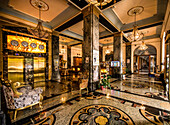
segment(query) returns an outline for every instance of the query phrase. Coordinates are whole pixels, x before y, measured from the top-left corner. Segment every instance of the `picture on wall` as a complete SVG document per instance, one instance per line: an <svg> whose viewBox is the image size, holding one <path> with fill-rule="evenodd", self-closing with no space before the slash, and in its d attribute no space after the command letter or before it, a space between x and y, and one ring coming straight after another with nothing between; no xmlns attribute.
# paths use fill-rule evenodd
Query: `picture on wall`
<svg viewBox="0 0 170 125"><path fill-rule="evenodd" d="M120 67L120 62L118 61L111 61L111 67Z"/></svg>

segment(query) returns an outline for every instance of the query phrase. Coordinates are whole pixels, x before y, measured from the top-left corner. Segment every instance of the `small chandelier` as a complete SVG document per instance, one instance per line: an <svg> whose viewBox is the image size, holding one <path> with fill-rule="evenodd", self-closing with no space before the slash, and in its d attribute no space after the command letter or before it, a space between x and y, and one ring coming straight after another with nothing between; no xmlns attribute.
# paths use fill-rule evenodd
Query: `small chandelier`
<svg viewBox="0 0 170 125"><path fill-rule="evenodd" d="M142 43L140 47L139 46L139 50L145 50L149 47L147 46L146 45L143 40Z"/></svg>
<svg viewBox="0 0 170 125"><path fill-rule="evenodd" d="M103 6L111 2L113 0L88 0L89 2L97 6L100 6L102 10L102 6ZM114 0L114 3L116 3L116 0Z"/></svg>
<svg viewBox="0 0 170 125"><path fill-rule="evenodd" d="M109 54L110 52L108 44L106 49L105 54ZM111 39L107 40L103 40L109 43L110 40L111 42Z"/></svg>
<svg viewBox="0 0 170 125"><path fill-rule="evenodd" d="M108 45L107 48L105 52L107 54L111 53L110 52Z"/></svg>
<svg viewBox="0 0 170 125"><path fill-rule="evenodd" d="M138 41L143 38L144 34L143 33L138 31L137 26L136 19L136 15L138 15L142 13L144 9L142 6L136 6L138 7L134 7L129 10L127 14L130 16L134 16L135 17L134 22L133 29L132 33L128 35L128 39L129 37L132 42Z"/></svg>
<svg viewBox="0 0 170 125"><path fill-rule="evenodd" d="M49 10L49 7L44 1L40 0L30 0L30 4L35 8L39 10L39 16L38 23L35 29L29 28L31 29L27 29L31 32L30 33L39 38L47 38L49 34L48 33L47 31L43 29L42 21L43 22L41 19L41 11L45 11Z"/></svg>

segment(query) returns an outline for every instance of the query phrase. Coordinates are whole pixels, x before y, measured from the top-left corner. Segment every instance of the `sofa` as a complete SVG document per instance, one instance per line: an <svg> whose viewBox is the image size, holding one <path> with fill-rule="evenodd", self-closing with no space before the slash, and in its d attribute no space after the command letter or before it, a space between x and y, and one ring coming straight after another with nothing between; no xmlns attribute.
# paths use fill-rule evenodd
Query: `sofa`
<svg viewBox="0 0 170 125"><path fill-rule="evenodd" d="M9 110L13 110L14 112L14 120L16 120L17 112L17 111L28 108L29 107L31 107L37 104L39 104L39 106L42 110L42 101L43 99L41 93L44 91L40 88L38 88L32 89L32 87L28 85L23 85L21 86L19 82L13 83L10 81L5 81L2 79L1 81L3 90L6 103L6 105L8 109ZM20 86L22 87L19 87Z"/></svg>

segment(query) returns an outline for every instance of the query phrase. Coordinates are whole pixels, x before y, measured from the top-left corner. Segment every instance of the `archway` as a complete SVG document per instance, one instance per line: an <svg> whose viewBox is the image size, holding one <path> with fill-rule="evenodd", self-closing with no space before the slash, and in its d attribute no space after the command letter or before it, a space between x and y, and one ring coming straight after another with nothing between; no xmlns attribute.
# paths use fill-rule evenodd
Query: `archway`
<svg viewBox="0 0 170 125"><path fill-rule="evenodd" d="M150 45L146 45L148 48L145 50L140 50L140 46L137 47L134 51L134 58L133 56L134 60L133 58L134 62L133 64L134 68L134 73L143 74L154 74L156 72L157 68L156 62L157 58L156 59L157 52L156 48L154 46Z"/></svg>

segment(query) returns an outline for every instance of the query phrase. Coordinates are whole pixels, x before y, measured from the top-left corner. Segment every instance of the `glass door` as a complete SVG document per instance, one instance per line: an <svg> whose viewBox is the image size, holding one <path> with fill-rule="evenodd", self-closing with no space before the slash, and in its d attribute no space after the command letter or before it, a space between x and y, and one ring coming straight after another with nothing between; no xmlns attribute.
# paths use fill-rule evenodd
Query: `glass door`
<svg viewBox="0 0 170 125"><path fill-rule="evenodd" d="M24 57L22 56L18 56L8 55L8 79L11 80L13 81L11 82L24 82Z"/></svg>
<svg viewBox="0 0 170 125"><path fill-rule="evenodd" d="M38 82L45 81L45 74L46 62L46 58L44 57L34 57L34 82Z"/></svg>

